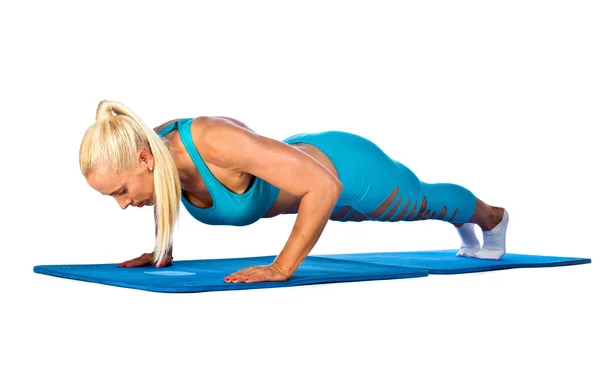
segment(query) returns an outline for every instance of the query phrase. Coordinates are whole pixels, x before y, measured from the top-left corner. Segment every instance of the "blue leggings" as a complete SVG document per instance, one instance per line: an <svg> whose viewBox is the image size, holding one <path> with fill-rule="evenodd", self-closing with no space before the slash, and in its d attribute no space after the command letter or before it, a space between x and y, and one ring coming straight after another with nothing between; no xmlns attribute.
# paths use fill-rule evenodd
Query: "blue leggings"
<svg viewBox="0 0 600 378"><path fill-rule="evenodd" d="M474 213L476 204L475 196L467 189L459 185L448 183L440 183L432 184L421 182L413 172L404 165L390 158L375 144L369 140L357 135L340 131L328 131L319 133L305 133L292 136L283 140L286 144L303 143L312 145L320 150L331 160L337 171L340 180L343 185L343 190L330 219L341 221L359 221L366 220L389 221L412 221L428 219L436 219L457 223L466 223Z"/></svg>

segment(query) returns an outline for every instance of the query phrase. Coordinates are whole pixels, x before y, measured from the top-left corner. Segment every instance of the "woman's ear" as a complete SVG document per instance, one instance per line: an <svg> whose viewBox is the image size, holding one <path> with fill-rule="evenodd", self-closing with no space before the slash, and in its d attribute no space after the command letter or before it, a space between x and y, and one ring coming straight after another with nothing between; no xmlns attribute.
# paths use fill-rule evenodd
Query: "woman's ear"
<svg viewBox="0 0 600 378"><path fill-rule="evenodd" d="M148 150L144 149L138 152L138 161L140 165L145 165L145 169L150 169L151 171L154 167L154 160L153 156Z"/></svg>

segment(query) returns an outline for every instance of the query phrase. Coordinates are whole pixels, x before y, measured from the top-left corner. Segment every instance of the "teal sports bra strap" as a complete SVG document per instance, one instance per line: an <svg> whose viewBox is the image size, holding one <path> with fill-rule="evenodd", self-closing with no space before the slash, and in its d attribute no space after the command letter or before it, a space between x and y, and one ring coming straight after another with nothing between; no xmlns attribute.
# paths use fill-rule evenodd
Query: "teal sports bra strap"
<svg viewBox="0 0 600 378"><path fill-rule="evenodd" d="M162 138L163 137L167 134L171 132L176 128L179 121L175 121L171 123L159 130L157 134Z"/></svg>
<svg viewBox="0 0 600 378"><path fill-rule="evenodd" d="M205 181L209 179L216 180L204 161L201 157L193 141L191 133L191 124L193 119L187 119L179 121L179 131L181 140L189 155ZM212 192L210 185L206 185L210 192Z"/></svg>
<svg viewBox="0 0 600 378"><path fill-rule="evenodd" d="M176 129L178 129L180 134L180 138L190 157L203 178L208 179L216 180L204 161L199 154L193 141L191 134L191 124L194 118L183 119L177 120L165 126L157 133L161 138Z"/></svg>
<svg viewBox="0 0 600 378"><path fill-rule="evenodd" d="M157 134L162 137L177 128L180 134L180 138L183 144L196 167L205 181L207 180L214 181L216 186L222 186L214 176L200 155L193 141L191 133L191 124L194 118L189 118L185 119L181 119L173 122L162 128ZM208 184L207 187L211 193L213 185ZM254 133L254 130L249 130Z"/></svg>

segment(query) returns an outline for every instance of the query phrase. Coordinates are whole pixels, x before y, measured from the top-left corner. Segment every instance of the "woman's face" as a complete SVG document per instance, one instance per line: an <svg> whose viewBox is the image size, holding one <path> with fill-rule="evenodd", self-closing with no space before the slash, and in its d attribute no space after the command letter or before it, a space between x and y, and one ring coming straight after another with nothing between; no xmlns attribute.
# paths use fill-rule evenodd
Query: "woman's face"
<svg viewBox="0 0 600 378"><path fill-rule="evenodd" d="M122 209L126 209L130 205L140 207L154 204L154 186L153 173L150 169L155 165L151 154L147 152L139 154L138 165L134 169L118 173L103 166L98 167L87 179L88 184L103 195L108 195L114 198Z"/></svg>

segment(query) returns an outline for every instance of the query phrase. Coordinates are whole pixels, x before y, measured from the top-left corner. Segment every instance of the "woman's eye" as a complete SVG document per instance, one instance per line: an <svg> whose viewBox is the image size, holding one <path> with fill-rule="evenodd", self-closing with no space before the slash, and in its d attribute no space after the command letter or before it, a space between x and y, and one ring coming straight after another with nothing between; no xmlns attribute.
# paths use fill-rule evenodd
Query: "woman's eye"
<svg viewBox="0 0 600 378"><path fill-rule="evenodd" d="M126 193L126 191L124 188L122 191L118 193L118 195L122 195Z"/></svg>

